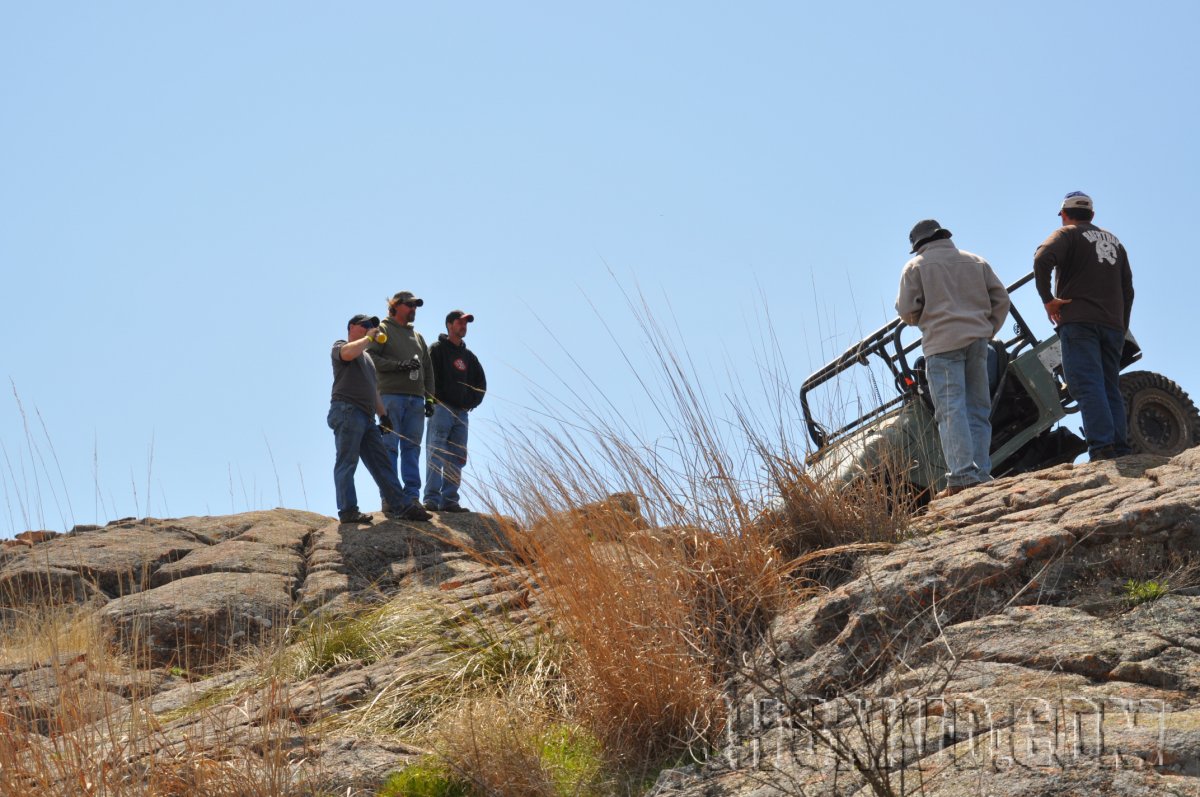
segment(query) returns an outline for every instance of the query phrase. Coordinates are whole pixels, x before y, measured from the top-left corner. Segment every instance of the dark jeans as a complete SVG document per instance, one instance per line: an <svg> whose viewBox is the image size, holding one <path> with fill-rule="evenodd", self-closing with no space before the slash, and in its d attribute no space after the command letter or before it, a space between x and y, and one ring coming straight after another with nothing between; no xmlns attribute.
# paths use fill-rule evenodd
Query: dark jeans
<svg viewBox="0 0 1200 797"><path fill-rule="evenodd" d="M354 479L358 462L360 458L392 507L403 506L403 491L375 423L374 417L355 405L341 401L332 401L327 419L328 424L334 433L336 453L334 473L337 506L340 518L358 511L358 507Z"/></svg>
<svg viewBox="0 0 1200 797"><path fill-rule="evenodd" d="M403 483L403 500L394 504L387 497L383 496L392 507L400 508L419 502L421 487L420 454L425 421L424 409L425 403L423 396L400 394L383 394L381 398L395 433L385 433L382 439L388 454L390 467Z"/></svg>
<svg viewBox="0 0 1200 797"><path fill-rule="evenodd" d="M1069 391L1079 405L1089 454L1094 456L1099 449L1111 446L1118 455L1131 453L1127 440L1127 423L1124 405L1120 390L1120 360L1125 338L1124 331L1102 325L1089 323L1065 323L1058 327L1064 373Z"/></svg>

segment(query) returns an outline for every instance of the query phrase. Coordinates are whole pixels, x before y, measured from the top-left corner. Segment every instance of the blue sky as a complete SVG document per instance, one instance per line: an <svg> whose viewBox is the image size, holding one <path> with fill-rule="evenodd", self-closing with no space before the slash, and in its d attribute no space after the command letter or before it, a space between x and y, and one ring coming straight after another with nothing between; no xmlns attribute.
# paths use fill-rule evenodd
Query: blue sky
<svg viewBox="0 0 1200 797"><path fill-rule="evenodd" d="M486 365L491 391L474 418L466 489L503 463L503 437L579 397L596 399L652 439L657 410L635 377L656 370L655 346L687 354L716 405L758 379L770 337L795 384L828 357L889 319L911 224L932 215L952 230L959 246L986 256L1007 283L1026 273L1066 191L1085 190L1095 198L1098 224L1118 234L1130 253L1137 291L1132 327L1146 353L1143 364L1200 393L1193 324L1197 281L1190 228L1198 210L1196 3L606 3L0 3L0 261L3 265L0 535L136 515L183 516L286 505L333 515L328 348L354 312L383 313L385 296L406 288L426 298L416 326L432 342L450 308L477 314L467 342ZM622 295L641 296L671 335L647 341ZM366 473L358 478L364 509L378 506Z"/></svg>

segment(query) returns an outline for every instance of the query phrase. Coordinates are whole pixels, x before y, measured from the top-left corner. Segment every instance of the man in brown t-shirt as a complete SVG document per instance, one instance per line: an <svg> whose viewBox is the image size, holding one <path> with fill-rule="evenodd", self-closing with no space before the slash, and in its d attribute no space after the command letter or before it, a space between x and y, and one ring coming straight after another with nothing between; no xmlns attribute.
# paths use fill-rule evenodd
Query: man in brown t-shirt
<svg viewBox="0 0 1200 797"><path fill-rule="evenodd" d="M1120 361L1134 297L1130 265L1123 245L1113 234L1092 224L1094 213L1092 198L1081 192L1072 192L1066 196L1058 213L1063 225L1039 245L1034 260L1036 284L1051 323L1055 323L1061 344L1062 364L1069 391L1079 405L1091 460L1108 459L1131 453L1127 440L1127 422L1119 383ZM1053 294L1050 287L1052 273L1055 277Z"/></svg>

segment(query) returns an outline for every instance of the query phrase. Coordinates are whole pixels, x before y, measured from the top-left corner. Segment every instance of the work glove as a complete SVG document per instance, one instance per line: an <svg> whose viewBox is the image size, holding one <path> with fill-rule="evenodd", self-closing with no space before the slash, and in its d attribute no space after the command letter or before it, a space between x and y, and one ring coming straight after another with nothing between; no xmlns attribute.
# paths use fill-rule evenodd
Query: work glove
<svg viewBox="0 0 1200 797"><path fill-rule="evenodd" d="M388 415L380 415L378 426L381 433L385 434L393 432L392 424Z"/></svg>
<svg viewBox="0 0 1200 797"><path fill-rule="evenodd" d="M419 370L421 366L420 360L418 356L414 356L411 360L401 362L399 366L399 370L404 371L412 371Z"/></svg>
<svg viewBox="0 0 1200 797"><path fill-rule="evenodd" d="M424 414L426 418L431 418L434 414L434 410L435 404L432 399L427 399L424 406Z"/></svg>

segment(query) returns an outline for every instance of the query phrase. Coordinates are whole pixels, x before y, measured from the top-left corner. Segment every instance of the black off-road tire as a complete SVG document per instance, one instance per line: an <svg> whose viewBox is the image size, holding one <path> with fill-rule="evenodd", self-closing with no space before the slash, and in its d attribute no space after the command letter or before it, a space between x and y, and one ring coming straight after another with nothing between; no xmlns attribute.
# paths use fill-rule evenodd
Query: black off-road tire
<svg viewBox="0 0 1200 797"><path fill-rule="evenodd" d="M1174 456L1191 447L1200 444L1200 412L1186 392L1176 383L1157 373L1145 371L1133 371L1121 375L1120 386L1128 421L1128 441L1135 453L1145 453L1166 456Z"/></svg>

